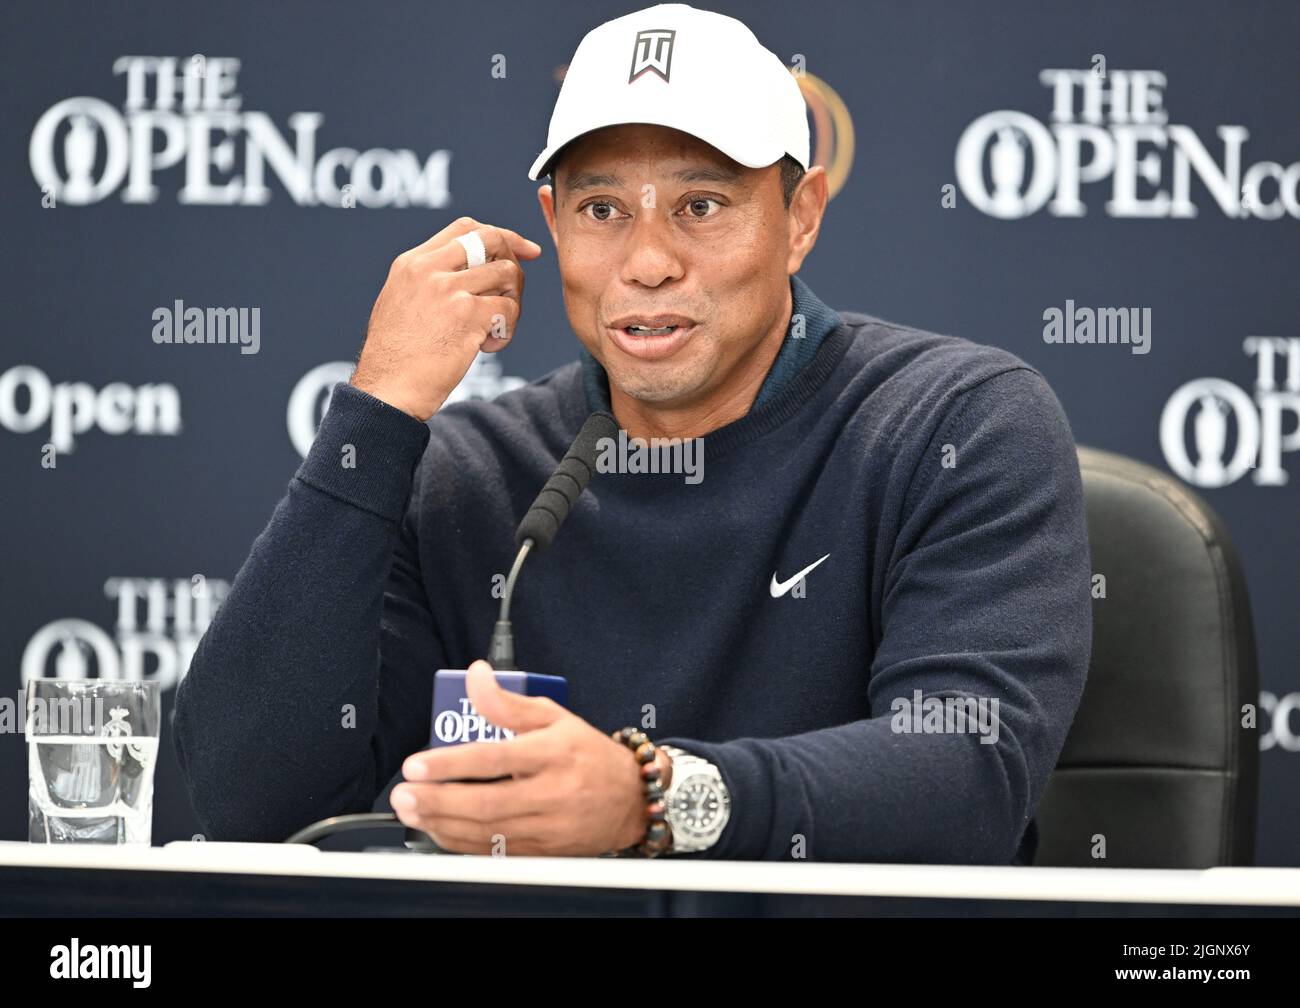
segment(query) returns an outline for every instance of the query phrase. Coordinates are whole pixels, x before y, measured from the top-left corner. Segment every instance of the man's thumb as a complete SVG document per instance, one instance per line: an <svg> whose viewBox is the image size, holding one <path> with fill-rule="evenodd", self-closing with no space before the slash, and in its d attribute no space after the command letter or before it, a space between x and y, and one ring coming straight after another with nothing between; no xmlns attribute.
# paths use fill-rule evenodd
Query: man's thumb
<svg viewBox="0 0 1300 1008"><path fill-rule="evenodd" d="M490 724L519 733L535 730L553 723L557 715L555 706L544 698L527 697L499 686L491 666L486 660L478 659L468 667L466 680L469 697L476 712Z"/></svg>

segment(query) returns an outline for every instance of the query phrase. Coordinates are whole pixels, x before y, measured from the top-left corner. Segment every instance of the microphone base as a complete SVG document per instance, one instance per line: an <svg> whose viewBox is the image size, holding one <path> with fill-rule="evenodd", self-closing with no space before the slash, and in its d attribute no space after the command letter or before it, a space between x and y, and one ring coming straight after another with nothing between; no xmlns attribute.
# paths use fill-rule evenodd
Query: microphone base
<svg viewBox="0 0 1300 1008"><path fill-rule="evenodd" d="M503 671L517 671L515 656L511 620L498 620L495 624L488 650L487 660L494 670Z"/></svg>

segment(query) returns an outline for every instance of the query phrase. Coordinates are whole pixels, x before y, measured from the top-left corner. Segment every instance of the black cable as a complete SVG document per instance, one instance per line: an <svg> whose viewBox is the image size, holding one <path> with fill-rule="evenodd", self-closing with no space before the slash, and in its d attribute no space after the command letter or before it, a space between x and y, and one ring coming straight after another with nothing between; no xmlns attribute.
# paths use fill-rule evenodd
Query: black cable
<svg viewBox="0 0 1300 1008"><path fill-rule="evenodd" d="M326 836L351 830L368 829L384 826L401 826L405 831L404 847L412 851L442 854L452 854L456 852L447 851L437 845L427 833L406 826L392 813L366 813L342 815L326 818L308 826L289 837L284 843L312 843Z"/></svg>
<svg viewBox="0 0 1300 1008"><path fill-rule="evenodd" d="M305 827L288 838L284 843L314 843L317 839L340 832L386 825L404 826L394 813L365 813L335 816L324 819Z"/></svg>

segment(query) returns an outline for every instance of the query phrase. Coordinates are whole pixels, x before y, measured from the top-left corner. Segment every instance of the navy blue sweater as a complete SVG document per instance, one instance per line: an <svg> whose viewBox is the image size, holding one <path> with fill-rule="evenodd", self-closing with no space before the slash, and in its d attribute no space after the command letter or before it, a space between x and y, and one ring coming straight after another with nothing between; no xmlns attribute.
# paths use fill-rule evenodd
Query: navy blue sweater
<svg viewBox="0 0 1300 1008"><path fill-rule="evenodd" d="M604 732L654 716L649 735L718 764L734 805L720 843L695 858L1007 864L1028 862L1036 842L1031 820L1085 685L1090 645L1089 558L1080 478L1069 425L1042 375L1003 350L828 308L796 277L794 310L809 320L805 340L788 340L749 414L705 436L703 481L662 473L597 473L549 551L525 564L512 609L519 668L567 677L571 710ZM408 756L429 741L433 671L463 667L484 654L499 603L494 590L514 559L513 529L593 408L608 404L605 373L589 354L495 400L450 403L425 424L348 385L338 385L315 442L208 629L177 692L173 739L199 820L210 839L276 841L328 815L370 810ZM989 723L928 717L941 698L965 698L997 716ZM826 556L793 590L772 588ZM356 467L341 464L350 444Z"/></svg>

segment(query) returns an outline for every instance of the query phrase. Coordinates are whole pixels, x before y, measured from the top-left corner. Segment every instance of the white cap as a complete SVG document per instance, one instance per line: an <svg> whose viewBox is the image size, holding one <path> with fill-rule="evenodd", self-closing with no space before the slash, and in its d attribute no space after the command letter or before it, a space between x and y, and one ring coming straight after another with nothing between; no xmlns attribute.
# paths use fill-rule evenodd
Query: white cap
<svg viewBox="0 0 1300 1008"><path fill-rule="evenodd" d="M569 64L550 122L546 148L534 161L528 177L535 181L549 173L551 160L563 145L592 130L617 124L642 123L671 127L697 137L747 168L766 167L789 153L806 171L809 167L810 140L805 101L795 77L776 55L761 45L748 27L736 19L676 2L654 6L609 21L587 33Z"/></svg>

